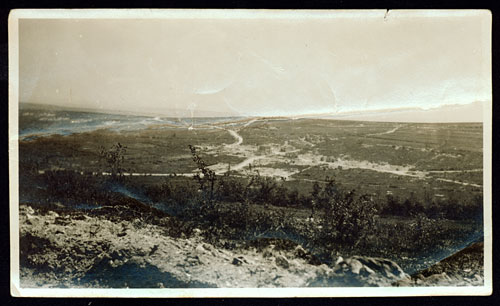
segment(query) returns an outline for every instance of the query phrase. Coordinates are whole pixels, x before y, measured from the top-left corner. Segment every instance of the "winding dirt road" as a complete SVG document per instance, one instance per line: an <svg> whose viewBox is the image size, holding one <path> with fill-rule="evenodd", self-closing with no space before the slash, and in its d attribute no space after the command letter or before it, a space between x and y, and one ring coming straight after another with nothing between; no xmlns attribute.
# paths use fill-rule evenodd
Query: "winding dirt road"
<svg viewBox="0 0 500 306"><path fill-rule="evenodd" d="M230 145L231 146L237 146L242 144L243 140L243 139L236 131L228 129L229 134L236 139L236 142Z"/></svg>

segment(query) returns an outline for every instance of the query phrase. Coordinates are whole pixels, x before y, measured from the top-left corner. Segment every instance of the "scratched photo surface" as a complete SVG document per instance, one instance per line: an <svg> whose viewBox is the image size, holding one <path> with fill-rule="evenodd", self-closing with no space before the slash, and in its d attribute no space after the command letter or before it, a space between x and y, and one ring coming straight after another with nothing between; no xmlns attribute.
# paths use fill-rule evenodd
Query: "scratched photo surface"
<svg viewBox="0 0 500 306"><path fill-rule="evenodd" d="M18 154L19 288L209 288L366 287L484 287L483 128L485 112L491 104L490 14L483 11L469 11L432 14L380 10L354 13L316 12L288 16L273 12L253 12L231 19L231 11L218 16L147 18L19 18L18 22L18 99L14 102L18 107Z"/></svg>

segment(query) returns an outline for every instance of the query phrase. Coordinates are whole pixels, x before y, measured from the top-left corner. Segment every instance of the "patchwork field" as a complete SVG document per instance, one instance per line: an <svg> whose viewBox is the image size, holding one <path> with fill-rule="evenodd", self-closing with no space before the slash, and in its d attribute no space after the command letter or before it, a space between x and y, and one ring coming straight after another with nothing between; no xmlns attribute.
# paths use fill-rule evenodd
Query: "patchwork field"
<svg viewBox="0 0 500 306"><path fill-rule="evenodd" d="M36 168L41 171L56 169L96 172L103 170L99 160L99 147L119 143L127 147L123 167L131 173L150 175L188 174L196 170L187 145L195 146L211 168L219 175L229 170L241 176L257 170L260 175L286 179L288 181L300 181L305 186L311 186L313 181L323 181L326 176L333 177L344 186L357 189L369 194L383 196L391 194L403 197L415 192L419 198L428 197L443 199L482 194L482 125L474 123L468 124L413 124L358 122L305 119L293 120L260 119L248 121L204 126L191 130L181 127L166 127L162 125L152 125L145 129L130 131L111 131L106 129L63 136L55 135L20 142L21 165Z"/></svg>

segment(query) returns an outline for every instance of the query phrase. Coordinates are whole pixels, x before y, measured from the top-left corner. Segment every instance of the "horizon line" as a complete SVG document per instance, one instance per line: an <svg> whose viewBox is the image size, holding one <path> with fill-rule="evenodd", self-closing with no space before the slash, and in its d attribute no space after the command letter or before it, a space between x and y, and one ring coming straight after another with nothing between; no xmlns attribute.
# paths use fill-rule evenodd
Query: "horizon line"
<svg viewBox="0 0 500 306"><path fill-rule="evenodd" d="M276 118L305 119L310 118L348 120L357 121L377 121L379 120L361 119L352 119L344 117L359 116L367 116L388 115L395 114L399 112L420 112L435 111L449 107L461 107L470 106L474 104L480 104L489 103L489 101L474 101L467 103L463 103L445 104L430 108L415 107L389 108L383 108L364 110L352 110L332 112L322 112L312 113L273 115L267 114L250 114L246 115L238 114L223 114L215 115L216 111L204 110L200 110L201 113L212 113L212 115L197 115L193 113L189 116L183 116L177 113L188 113L190 110L179 109L173 108L169 110L159 111L138 111L98 108L75 106L58 105L49 103L29 102L19 102L19 105L34 105L42 107L67 109L69 110L102 113L140 116L153 117L180 118L246 118ZM470 121L456 121L459 122L484 122L482 121L472 120ZM178 115L172 116L166 112L174 112ZM388 122L382 120L378 122ZM401 121L404 122L411 122L409 121Z"/></svg>

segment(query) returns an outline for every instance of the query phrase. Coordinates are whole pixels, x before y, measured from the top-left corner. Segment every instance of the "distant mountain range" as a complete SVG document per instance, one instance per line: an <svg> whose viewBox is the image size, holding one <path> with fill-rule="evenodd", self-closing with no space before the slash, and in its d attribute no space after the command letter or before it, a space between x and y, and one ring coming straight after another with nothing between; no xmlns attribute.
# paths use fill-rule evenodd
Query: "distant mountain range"
<svg viewBox="0 0 500 306"><path fill-rule="evenodd" d="M462 104L446 105L430 109L414 108L400 108L332 113L315 114L299 116L289 116L295 118L314 118L344 120L375 121L386 122L420 122L429 123L470 122L483 122L485 107L492 105L487 102L478 101L467 104ZM32 108L56 111L60 110L69 111L91 112L102 113L143 116L155 116L185 118L198 117L261 117L259 116L243 116L226 112L198 110L192 113L188 110L184 109L154 110L136 112L105 109L99 109L50 105L46 104L24 103L20 103L20 109L28 109Z"/></svg>

